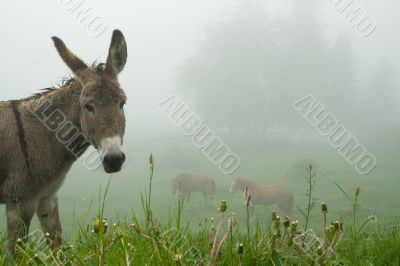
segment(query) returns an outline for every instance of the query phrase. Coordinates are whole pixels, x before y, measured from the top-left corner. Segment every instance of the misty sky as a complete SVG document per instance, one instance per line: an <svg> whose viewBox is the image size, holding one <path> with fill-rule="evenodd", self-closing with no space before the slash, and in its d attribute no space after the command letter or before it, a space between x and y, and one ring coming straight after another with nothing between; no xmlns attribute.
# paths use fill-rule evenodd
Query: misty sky
<svg viewBox="0 0 400 266"><path fill-rule="evenodd" d="M127 40L129 57L127 65L120 77L120 82L128 95L127 113L129 130L134 134L144 134L153 127L174 126L157 110L157 103L175 91L176 67L187 57L195 52L195 44L205 24L221 20L235 12L239 1L213 1L209 0L195 1L172 0L160 1L85 1L85 5L92 8L95 13L102 18L108 29L98 38L92 37L75 16L68 11L67 1L1 1L0 6L2 13L0 20L1 45L0 54L2 61L0 68L2 75L1 91L3 100L27 97L39 89L55 85L66 74L70 72L57 54L50 39L54 35L60 36L76 54L89 63L95 60L105 61L112 30L117 27L122 30ZM400 20L397 13L400 6L398 1L393 0L381 2L369 0L358 0L359 4L368 14L376 19L378 29L368 38L361 38L332 7L329 0L320 1L320 16L326 33L332 40L345 33L353 43L357 56L358 75L363 78L363 70L372 68L377 61L386 60L399 68L400 56L397 50L400 45L400 38L396 36ZM272 15L290 15L290 1L264 1Z"/></svg>

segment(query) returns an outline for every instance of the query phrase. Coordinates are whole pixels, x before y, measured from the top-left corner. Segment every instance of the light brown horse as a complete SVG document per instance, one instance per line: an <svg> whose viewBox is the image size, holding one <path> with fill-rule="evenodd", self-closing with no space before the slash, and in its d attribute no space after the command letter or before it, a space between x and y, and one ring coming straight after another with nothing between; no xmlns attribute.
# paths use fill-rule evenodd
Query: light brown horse
<svg viewBox="0 0 400 266"><path fill-rule="evenodd" d="M283 213L283 215L291 215L292 210L293 206L293 194L286 188L279 186L261 186L252 181L243 178L237 177L232 183L230 189L230 193L233 193L237 190L245 191L246 187L248 188L248 194L251 195L251 203L255 205L260 205L269 206L275 203ZM252 215L254 212L254 208L251 208Z"/></svg>
<svg viewBox="0 0 400 266"><path fill-rule="evenodd" d="M174 195L178 190L183 197L186 198L188 204L190 201L190 197L192 192L196 192L198 191L202 193L204 197L205 203L207 205L207 197L210 196L215 199L215 181L210 177L205 175L191 174L182 174L175 177L172 181L172 189Z"/></svg>
<svg viewBox="0 0 400 266"><path fill-rule="evenodd" d="M14 254L16 238L26 240L32 217L36 212L44 232L48 233L53 242L53 247L57 247L61 241L61 226L59 218L57 192L70 168L80 155L91 145L100 151L102 164L106 172L111 173L119 171L125 159L124 154L121 147L125 129L125 119L123 107L126 97L118 82L118 75L123 69L127 60L127 48L123 34L118 30L114 30L106 64L88 66L68 49L62 40L56 37L52 38L59 55L74 74L74 78L70 79L57 89L53 88L25 99L0 102L0 203L6 204L6 210L8 233L8 247L10 252Z"/></svg>

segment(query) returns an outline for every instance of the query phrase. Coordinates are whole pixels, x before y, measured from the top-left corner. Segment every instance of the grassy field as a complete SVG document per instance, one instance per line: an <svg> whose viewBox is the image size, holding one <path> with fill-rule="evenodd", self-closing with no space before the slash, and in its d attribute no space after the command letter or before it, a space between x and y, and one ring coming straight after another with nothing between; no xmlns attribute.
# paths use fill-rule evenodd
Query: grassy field
<svg viewBox="0 0 400 266"><path fill-rule="evenodd" d="M31 241L27 244L20 243L16 264L26 265L186 265L215 263L221 265L400 265L400 231L398 190L400 186L396 156L386 156L388 148L370 145L378 159L378 166L370 175L361 176L325 143L311 145L272 143L258 145L233 146L241 154L241 166L237 175L249 177L261 184L281 184L291 189L295 196L295 203L298 207L287 221L271 218L275 207L256 207L255 219L248 220L242 193L230 195L228 191L233 178L225 176L188 142L178 146L163 146L157 149L157 145L131 147L124 171L110 177L100 171L89 172L77 163L61 191L60 196L64 243L61 249L52 253L39 233L37 221L33 222ZM189 204L180 202L179 197L171 193L171 178L183 172L207 173L216 179L217 199L205 206L201 195L194 194ZM312 193L314 205L310 209L307 232L305 227L306 219L302 214L308 206L306 170L309 157L315 162L316 175ZM156 160L150 198L149 192L149 164L147 156L153 150ZM0 259L5 264L13 264L7 256L4 237ZM321 208L321 202L327 202L328 209L326 226ZM227 202L227 209L224 213L218 212L223 199ZM358 201L354 212L354 197L358 186L361 192L357 195ZM0 222L4 230L5 220L3 216ZM107 231L103 227L103 218L107 224ZM103 199L107 187L107 198ZM291 224L298 219L298 225Z"/></svg>

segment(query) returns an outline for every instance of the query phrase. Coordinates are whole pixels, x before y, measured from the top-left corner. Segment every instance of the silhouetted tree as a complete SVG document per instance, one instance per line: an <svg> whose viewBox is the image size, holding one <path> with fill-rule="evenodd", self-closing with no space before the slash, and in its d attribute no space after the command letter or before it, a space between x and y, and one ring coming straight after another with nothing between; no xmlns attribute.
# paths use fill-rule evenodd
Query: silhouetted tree
<svg viewBox="0 0 400 266"><path fill-rule="evenodd" d="M209 25L204 29L202 38L198 41L196 54L188 59L180 66L177 78L180 92L191 99L196 109L206 122L216 126L224 126L230 129L243 128L258 132L264 132L273 127L279 126L289 128L307 127L308 125L292 108L292 104L297 100L311 93L331 108L333 113L345 114L345 110L351 110L351 103L355 98L354 65L350 43L344 39L338 40L335 45L327 41L323 34L323 30L315 12L318 8L315 0L309 1L294 1L292 15L287 17L269 16L260 1L247 1L241 4L238 12L224 20Z"/></svg>

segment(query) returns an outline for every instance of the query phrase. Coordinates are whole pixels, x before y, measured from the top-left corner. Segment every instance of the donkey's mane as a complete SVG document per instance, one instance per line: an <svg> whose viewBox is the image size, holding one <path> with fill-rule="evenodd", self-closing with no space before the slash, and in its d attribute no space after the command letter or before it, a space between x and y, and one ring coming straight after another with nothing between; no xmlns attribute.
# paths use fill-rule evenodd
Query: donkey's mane
<svg viewBox="0 0 400 266"><path fill-rule="evenodd" d="M41 89L36 93L28 97L18 100L19 101L27 101L40 98L54 91L69 85L75 82L76 80L75 78L68 74L62 78L61 82L57 83L57 85L55 86ZM91 66L91 68L95 70L99 73L103 73L105 69L105 64L103 63L99 63L93 62Z"/></svg>

